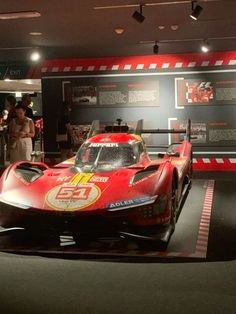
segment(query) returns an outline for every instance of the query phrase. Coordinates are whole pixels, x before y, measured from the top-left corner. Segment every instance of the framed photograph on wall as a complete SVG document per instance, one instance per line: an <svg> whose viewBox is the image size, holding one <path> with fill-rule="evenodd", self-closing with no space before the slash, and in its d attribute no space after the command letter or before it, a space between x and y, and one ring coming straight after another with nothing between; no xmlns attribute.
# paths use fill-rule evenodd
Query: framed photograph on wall
<svg viewBox="0 0 236 314"><path fill-rule="evenodd" d="M217 78L216 79L216 75L210 74L200 77L196 75L194 79L192 74L190 79L189 76L175 78L175 95L176 93L175 105L176 109L182 109L186 106L194 106L217 105L236 105L236 82L234 73L225 73L218 73Z"/></svg>
<svg viewBox="0 0 236 314"><path fill-rule="evenodd" d="M111 81L98 78L95 82L93 78L84 80L74 79L69 82L64 82L67 84L63 84L63 94L65 98L71 105L87 107L87 106L102 107L127 107L158 106L160 105L159 84L159 80L144 80L140 78L131 77L125 80L121 78L115 81Z"/></svg>
<svg viewBox="0 0 236 314"><path fill-rule="evenodd" d="M214 102L214 93L213 86L211 81L207 81L203 79L190 79L178 78L176 82L177 92L176 90L177 96L177 107L186 106L213 104Z"/></svg>
<svg viewBox="0 0 236 314"><path fill-rule="evenodd" d="M97 87L92 85L88 85L90 86L72 86L72 103L75 104L97 105Z"/></svg>
<svg viewBox="0 0 236 314"><path fill-rule="evenodd" d="M227 147L236 146L236 120L234 121L191 121L191 134L192 138L191 141L194 146L208 146ZM170 119L170 127L176 129L185 129L186 127L187 121L184 120ZM184 139L184 135L180 134L171 134L171 142L173 143L182 141Z"/></svg>

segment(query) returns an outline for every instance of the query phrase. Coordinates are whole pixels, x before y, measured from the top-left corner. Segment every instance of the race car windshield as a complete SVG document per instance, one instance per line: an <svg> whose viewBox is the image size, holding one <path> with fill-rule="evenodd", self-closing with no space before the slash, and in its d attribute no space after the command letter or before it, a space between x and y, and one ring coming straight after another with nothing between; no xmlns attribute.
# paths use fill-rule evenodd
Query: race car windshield
<svg viewBox="0 0 236 314"><path fill-rule="evenodd" d="M134 152L133 145L126 143L110 143L102 144L91 143L85 144L79 149L75 162L75 166L80 168L82 172L103 172L115 170L123 167L127 167L137 163L138 156Z"/></svg>

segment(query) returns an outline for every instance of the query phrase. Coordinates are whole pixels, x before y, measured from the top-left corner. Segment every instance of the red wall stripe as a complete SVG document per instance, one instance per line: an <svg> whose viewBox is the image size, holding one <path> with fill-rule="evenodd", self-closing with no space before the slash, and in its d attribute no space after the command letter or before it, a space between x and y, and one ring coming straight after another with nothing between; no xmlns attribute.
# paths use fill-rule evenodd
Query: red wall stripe
<svg viewBox="0 0 236 314"><path fill-rule="evenodd" d="M99 71L101 67L105 66L106 70L112 70L112 66L117 66L117 70L125 71L132 70L136 70L141 65L142 65L141 69L149 69L151 65L159 69L163 67L164 64L168 65L168 68L177 68L190 67L193 62L194 67L201 67L204 62L208 62L208 66L216 66L218 61L220 65L229 65L230 61L234 63L236 62L236 51L230 51L226 52L214 52L206 54L195 53L185 54L173 54L159 55L137 56L117 57L95 58L88 58L66 59L45 60L40 67L46 72L53 72L53 68L57 72L68 72L68 67L70 71L76 71L76 68L81 67L83 71L91 70L92 71Z"/></svg>

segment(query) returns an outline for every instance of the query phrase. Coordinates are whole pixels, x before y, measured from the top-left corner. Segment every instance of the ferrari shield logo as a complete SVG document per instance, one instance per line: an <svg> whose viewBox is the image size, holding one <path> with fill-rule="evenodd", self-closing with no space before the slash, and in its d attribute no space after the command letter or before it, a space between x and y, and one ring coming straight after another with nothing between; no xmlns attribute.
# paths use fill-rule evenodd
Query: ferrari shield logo
<svg viewBox="0 0 236 314"><path fill-rule="evenodd" d="M48 192L46 196L46 202L49 207L59 210L64 211L68 210L69 211L73 211L81 209L86 207L94 203L100 197L101 193L100 188L95 185L91 183L80 183L76 184L70 183L64 183L63 185L59 185L55 187Z"/></svg>

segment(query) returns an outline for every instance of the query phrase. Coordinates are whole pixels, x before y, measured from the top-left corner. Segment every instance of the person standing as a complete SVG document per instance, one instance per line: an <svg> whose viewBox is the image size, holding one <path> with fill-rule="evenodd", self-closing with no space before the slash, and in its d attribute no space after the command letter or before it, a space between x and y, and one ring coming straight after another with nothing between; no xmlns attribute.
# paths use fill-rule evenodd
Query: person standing
<svg viewBox="0 0 236 314"><path fill-rule="evenodd" d="M24 106L25 110L25 116L31 119L32 119L32 120L34 124L34 119L32 107L31 109L30 105L32 102L32 100L30 94L24 94L22 98L22 105ZM35 137L32 137L32 145L34 151L35 148Z"/></svg>
<svg viewBox="0 0 236 314"><path fill-rule="evenodd" d="M26 113L25 106L19 101L15 108L16 118L13 118L9 125L9 143L10 163L21 161L31 161L32 145L32 141L31 139L35 134L34 124L31 118L26 117Z"/></svg>
<svg viewBox="0 0 236 314"><path fill-rule="evenodd" d="M22 98L22 105L24 106L25 110L26 111L25 116L31 119L33 119L33 112L32 108L29 107L32 102L31 98L29 94L24 94Z"/></svg>
<svg viewBox="0 0 236 314"><path fill-rule="evenodd" d="M12 119L16 117L15 110L16 102L16 98L12 95L8 95L6 98L6 107L9 113L8 114L7 120L6 121L8 125Z"/></svg>
<svg viewBox="0 0 236 314"><path fill-rule="evenodd" d="M2 112L0 119L0 125L3 126L7 125L8 111L9 110L4 109Z"/></svg>

